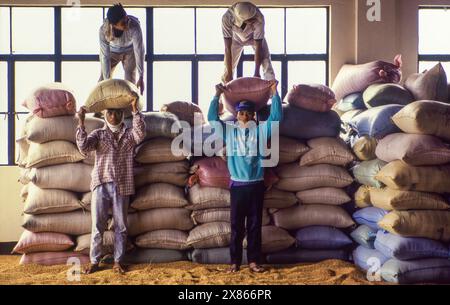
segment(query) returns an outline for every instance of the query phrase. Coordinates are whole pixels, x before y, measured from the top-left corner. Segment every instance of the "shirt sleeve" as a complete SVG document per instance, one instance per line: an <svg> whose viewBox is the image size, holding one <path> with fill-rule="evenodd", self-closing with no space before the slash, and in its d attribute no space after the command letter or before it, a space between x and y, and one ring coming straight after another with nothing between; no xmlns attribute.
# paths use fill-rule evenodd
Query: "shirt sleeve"
<svg viewBox="0 0 450 305"><path fill-rule="evenodd" d="M283 113L282 110L282 104L281 99L278 93L277 93L272 97L272 101L270 113L268 120L259 125L265 140L266 139L270 138L272 125L271 123L274 122L278 122L282 120Z"/></svg>
<svg viewBox="0 0 450 305"><path fill-rule="evenodd" d="M144 74L144 63L145 51L142 32L140 25L138 23L134 31L132 36L132 40L137 69L139 75L141 78Z"/></svg>
<svg viewBox="0 0 450 305"><path fill-rule="evenodd" d="M257 21L253 24L254 28L253 37L254 40L261 40L265 38L265 22L264 17L261 13L257 13L259 14Z"/></svg>
<svg viewBox="0 0 450 305"><path fill-rule="evenodd" d="M88 135L87 134L84 127L78 127L76 131L76 143L79 150L82 154L86 156L90 151L93 151L97 149L98 141L98 136L97 131L94 131Z"/></svg>
<svg viewBox="0 0 450 305"><path fill-rule="evenodd" d="M133 125L132 129L132 133L135 144L136 145L137 145L142 142L145 138L146 134L146 126L145 121L143 115L140 111L135 112L137 113L132 113L133 117L132 125Z"/></svg>
<svg viewBox="0 0 450 305"><path fill-rule="evenodd" d="M208 120L212 128L213 127L215 131L215 132L219 132L219 136L221 136L224 141L226 138L226 131L225 124L222 120L221 122L218 112L219 114L219 98L218 96L214 96L213 100L211 102L208 113Z"/></svg>
<svg viewBox="0 0 450 305"><path fill-rule="evenodd" d="M222 20L222 27L223 37L226 38L232 38L232 26L233 28L232 16L229 10L223 15Z"/></svg>
<svg viewBox="0 0 450 305"><path fill-rule="evenodd" d="M102 75L105 80L110 78L111 63L110 46L109 42L106 39L105 35L103 31L103 26L101 26L99 31L100 51L100 56L99 54L100 59Z"/></svg>

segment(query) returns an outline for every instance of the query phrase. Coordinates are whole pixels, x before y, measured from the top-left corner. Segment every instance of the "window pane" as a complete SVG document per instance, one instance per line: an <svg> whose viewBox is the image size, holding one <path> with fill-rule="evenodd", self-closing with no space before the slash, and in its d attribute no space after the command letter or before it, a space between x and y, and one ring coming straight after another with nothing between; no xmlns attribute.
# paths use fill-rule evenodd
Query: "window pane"
<svg viewBox="0 0 450 305"><path fill-rule="evenodd" d="M4 119L4 114L0 115L0 164L7 164L8 162L8 120Z"/></svg>
<svg viewBox="0 0 450 305"><path fill-rule="evenodd" d="M419 71L417 72L423 72L424 70L428 70L432 68L437 64L440 62L422 61L420 62L419 63ZM450 75L450 62L441 62L442 65L445 71L448 76Z"/></svg>
<svg viewBox="0 0 450 305"><path fill-rule="evenodd" d="M223 62L199 62L198 100L198 103L205 117L206 118L211 100L215 93L215 85L221 82L221 76L223 75L224 67Z"/></svg>
<svg viewBox="0 0 450 305"><path fill-rule="evenodd" d="M450 54L450 41L448 38L450 35L450 11L442 9L419 9L419 54Z"/></svg>
<svg viewBox="0 0 450 305"><path fill-rule="evenodd" d="M125 8L127 14L132 16L137 17L140 23L141 28L143 37L144 45L145 47L146 43L146 34L147 36L146 29L146 9L144 8ZM146 48L145 49L147 52Z"/></svg>
<svg viewBox="0 0 450 305"><path fill-rule="evenodd" d="M268 43L270 54L284 54L284 9L272 8L267 8L265 9L260 9L265 18L265 37ZM252 47L245 47L245 54L254 54L254 51Z"/></svg>
<svg viewBox="0 0 450 305"><path fill-rule="evenodd" d="M325 8L288 8L286 11L287 28L286 26L286 50L288 54L322 54L327 52L326 48L327 36L327 12Z"/></svg>
<svg viewBox="0 0 450 305"><path fill-rule="evenodd" d="M0 62L0 112L7 112L7 96L8 98L7 91L8 86L7 77L7 63L5 62ZM1 115L0 118L1 120Z"/></svg>
<svg viewBox="0 0 450 305"><path fill-rule="evenodd" d="M162 104L178 100L185 101L191 101L192 94L191 85L192 81L191 76L191 62L154 62L153 67L154 71L153 92L153 110L158 111L160 110Z"/></svg>
<svg viewBox="0 0 450 305"><path fill-rule="evenodd" d="M323 61L288 61L288 90L290 90L294 84L322 84L326 85L326 63Z"/></svg>
<svg viewBox="0 0 450 305"><path fill-rule="evenodd" d="M26 120L30 114L17 114L15 117L15 135L14 139L18 139L20 136L24 127ZM15 163L18 159L19 153L19 146L16 142L15 147L15 157L14 161Z"/></svg>
<svg viewBox="0 0 450 305"><path fill-rule="evenodd" d="M34 54L54 54L54 8L14 7L12 10L12 33L13 37L12 42L13 53Z"/></svg>
<svg viewBox="0 0 450 305"><path fill-rule="evenodd" d="M281 62L277 61L272 61L272 65L275 73L275 77L279 82L278 89L281 95ZM253 76L254 74L255 63L252 61L244 61L243 66L243 72L244 76ZM263 71L261 67L261 77L263 77Z"/></svg>
<svg viewBox="0 0 450 305"><path fill-rule="evenodd" d="M194 53L194 9L190 8L154 8L154 52L157 54L190 54Z"/></svg>
<svg viewBox="0 0 450 305"><path fill-rule="evenodd" d="M15 108L16 112L28 112L28 110L20 104L28 97L32 90L39 86L54 82L54 62L15 62Z"/></svg>
<svg viewBox="0 0 450 305"><path fill-rule="evenodd" d="M198 8L196 17L197 21L197 54L224 54L224 43L222 31L222 16L228 10L225 8Z"/></svg>
<svg viewBox="0 0 450 305"><path fill-rule="evenodd" d="M8 7L0 7L0 54L10 54L10 11Z"/></svg>
<svg viewBox="0 0 450 305"><path fill-rule="evenodd" d="M62 62L62 82L74 91L75 97L77 104L77 108L83 105L91 91L96 85L98 81L100 74L100 66L99 62Z"/></svg>
<svg viewBox="0 0 450 305"><path fill-rule="evenodd" d="M68 8L62 8L62 52L65 54L99 54L99 38L98 31L102 23L103 12L101 8L89 8L72 7Z"/></svg>

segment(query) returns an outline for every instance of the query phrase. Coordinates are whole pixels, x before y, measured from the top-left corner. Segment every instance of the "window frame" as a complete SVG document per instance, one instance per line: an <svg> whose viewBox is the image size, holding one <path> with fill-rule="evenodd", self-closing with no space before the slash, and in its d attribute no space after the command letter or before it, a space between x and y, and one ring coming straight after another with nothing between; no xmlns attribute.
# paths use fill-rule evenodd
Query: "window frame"
<svg viewBox="0 0 450 305"><path fill-rule="evenodd" d="M54 54L12 54L12 9L15 5L1 5L1 7L8 7L10 12L9 28L10 36L10 54L0 54L0 61L7 63L8 76L7 81L7 112L0 112L0 116L6 115L8 120L8 163L0 166L11 166L16 165L15 154L15 120L17 114L26 114L30 112L15 112L15 72L14 67L16 61L49 61L54 62L54 82L61 82L62 76L62 62L79 61L99 61L99 55L89 54L62 54L62 8L68 8L64 6L38 6L42 7L50 7L54 9ZM144 41L146 53L145 60L145 67L147 74L145 82L146 86L146 92L147 112L158 112L153 109L153 63L160 61L191 61L191 98L192 102L198 104L198 98L199 62L217 61L222 63L224 59L224 54L197 54L197 9L208 8L219 8L215 6L186 6L182 8L194 8L194 54L154 54L154 34L153 30L154 8L170 8L162 6L151 6L145 7L133 5L124 8L146 8L146 41ZM293 6L286 7L262 6L264 8L276 8L284 10L284 54L271 54L271 60L281 62L281 74L278 78L281 86L281 97L284 98L288 91L288 61L325 61L325 73L326 85L329 85L330 39L330 6L324 5L313 5L306 8L321 8L326 10L326 54L286 54L286 10L292 8L305 8ZM237 77L241 77L243 73L243 61L254 61L254 55L243 52L237 68ZM105 18L105 6L88 6L91 7L103 8L103 18ZM228 6L219 6L223 9Z"/></svg>

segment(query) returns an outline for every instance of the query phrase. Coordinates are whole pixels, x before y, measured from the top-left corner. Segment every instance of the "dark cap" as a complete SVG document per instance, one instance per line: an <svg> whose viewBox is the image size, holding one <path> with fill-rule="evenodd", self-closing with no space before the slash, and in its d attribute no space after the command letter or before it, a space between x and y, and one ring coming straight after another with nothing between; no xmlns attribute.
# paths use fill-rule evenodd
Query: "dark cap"
<svg viewBox="0 0 450 305"><path fill-rule="evenodd" d="M247 101L242 101L235 107L236 111L244 111L255 112L255 104L253 102Z"/></svg>
<svg viewBox="0 0 450 305"><path fill-rule="evenodd" d="M108 9L107 13L107 17L108 21L112 24L117 24L122 18L126 16L126 13L121 3L119 3L114 5Z"/></svg>

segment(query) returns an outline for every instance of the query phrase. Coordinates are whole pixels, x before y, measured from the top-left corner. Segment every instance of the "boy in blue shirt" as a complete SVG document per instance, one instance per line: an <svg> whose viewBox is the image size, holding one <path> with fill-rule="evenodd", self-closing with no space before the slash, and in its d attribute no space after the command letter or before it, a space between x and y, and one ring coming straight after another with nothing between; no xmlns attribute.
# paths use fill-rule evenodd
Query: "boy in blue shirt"
<svg viewBox="0 0 450 305"><path fill-rule="evenodd" d="M245 222L247 218L247 255L250 271L259 273L266 271L260 264L261 258L261 246L262 214L265 188L264 181L264 173L262 149L262 144L270 138L272 130L272 122L279 122L282 118L282 104L276 88L278 82L272 81L271 91L272 95L271 113L267 121L257 125L255 121L255 104L248 101L241 101L236 107L237 114L235 122L224 122L219 119L219 97L226 89L222 84L216 85L216 93L210 105L207 119L215 130L220 132L226 144L227 154L227 163L231 178L230 186L231 204L231 238L230 249L231 263L230 272L238 272L242 261L243 241L245 234Z"/></svg>

